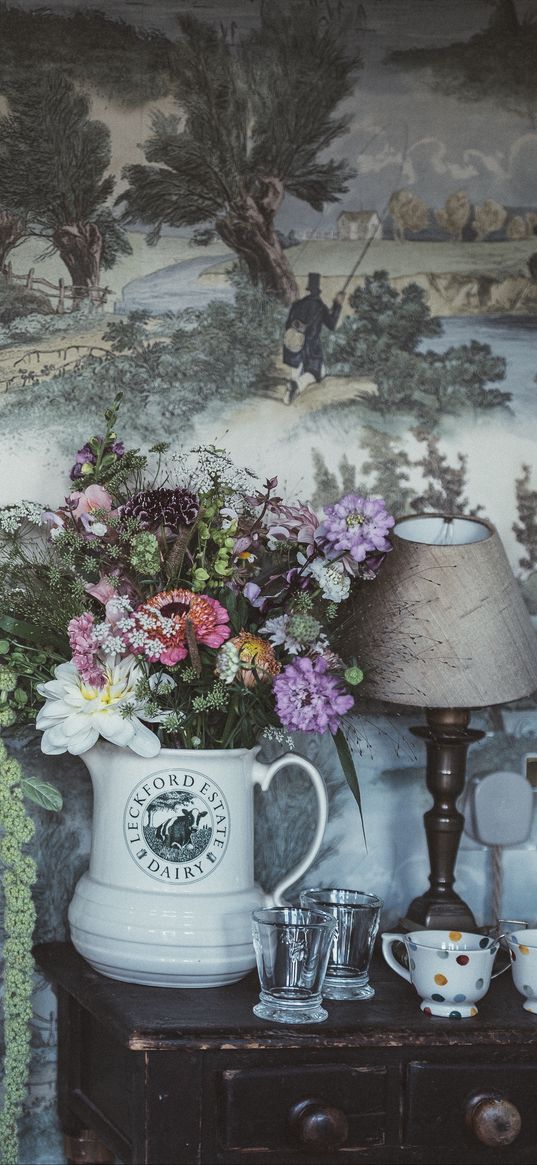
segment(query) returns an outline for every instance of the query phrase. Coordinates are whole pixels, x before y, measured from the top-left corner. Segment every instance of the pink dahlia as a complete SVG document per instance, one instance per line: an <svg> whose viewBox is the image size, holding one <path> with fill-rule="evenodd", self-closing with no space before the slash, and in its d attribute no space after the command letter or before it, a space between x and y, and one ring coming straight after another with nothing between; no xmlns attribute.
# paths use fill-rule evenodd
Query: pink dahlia
<svg viewBox="0 0 537 1165"><path fill-rule="evenodd" d="M333 734L337 732L340 726L342 717L353 707L354 701L353 697L346 693L338 677L330 673L327 661L323 658L301 657L286 666L274 680L273 686L276 702L276 709L282 725L290 731L299 731L323 733L329 731Z"/></svg>
<svg viewBox="0 0 537 1165"><path fill-rule="evenodd" d="M165 664L172 665L187 657L187 619L198 643L217 649L230 637L229 614L219 602L211 597L197 594L185 588L177 588L159 593L140 605L128 621L128 626L121 624L133 654L145 655L151 662L159 661Z"/></svg>

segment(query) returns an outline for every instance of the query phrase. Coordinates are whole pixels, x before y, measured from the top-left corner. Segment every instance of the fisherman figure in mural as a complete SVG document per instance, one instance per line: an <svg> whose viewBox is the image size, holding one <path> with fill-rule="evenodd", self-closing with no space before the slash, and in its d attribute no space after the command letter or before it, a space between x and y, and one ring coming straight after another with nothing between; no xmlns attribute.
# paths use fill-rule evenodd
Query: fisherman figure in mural
<svg viewBox="0 0 537 1165"><path fill-rule="evenodd" d="M311 384L322 380L325 374L321 336L323 325L333 331L337 325L345 297L342 291L337 294L330 310L321 298L319 273L308 273L307 294L292 304L287 318L283 346L283 362L294 370L285 392L284 403L289 404Z"/></svg>

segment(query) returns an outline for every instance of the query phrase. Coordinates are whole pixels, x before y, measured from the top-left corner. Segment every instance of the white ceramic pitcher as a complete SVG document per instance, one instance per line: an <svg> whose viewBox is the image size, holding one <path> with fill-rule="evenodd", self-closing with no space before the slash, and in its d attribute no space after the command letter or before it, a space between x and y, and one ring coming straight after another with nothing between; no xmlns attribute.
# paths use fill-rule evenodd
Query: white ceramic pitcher
<svg viewBox="0 0 537 1165"><path fill-rule="evenodd" d="M144 984L187 988L221 986L239 980L256 966L251 933L251 911L261 905L280 905L285 890L302 876L319 851L327 819L328 806L325 785L315 765L291 752L266 765L257 760L258 750L163 750L151 760L101 741L82 757L92 777L94 796L92 843L89 869L78 882L69 910L70 933L75 947L95 969L111 978ZM253 882L254 784L266 791L275 773L288 764L303 768L312 780L317 799L318 819L314 838L302 860L268 895Z"/></svg>

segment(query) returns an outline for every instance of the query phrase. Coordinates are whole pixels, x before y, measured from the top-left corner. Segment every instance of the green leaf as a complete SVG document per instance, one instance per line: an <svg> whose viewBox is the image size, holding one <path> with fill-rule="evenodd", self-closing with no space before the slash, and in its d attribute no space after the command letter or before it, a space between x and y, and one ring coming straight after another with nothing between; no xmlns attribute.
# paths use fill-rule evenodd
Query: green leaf
<svg viewBox="0 0 537 1165"><path fill-rule="evenodd" d="M62 795L54 786L36 777L25 777L21 777L20 783L23 795L35 804L50 811L57 812L61 810L63 803Z"/></svg>
<svg viewBox="0 0 537 1165"><path fill-rule="evenodd" d="M356 801L359 810L364 840L367 850L367 843L362 810L361 797L356 769L352 754L345 736L341 728L333 736L342 770L348 785Z"/></svg>
<svg viewBox="0 0 537 1165"><path fill-rule="evenodd" d="M61 648L62 644L58 637L49 631L44 631L25 621L15 619L8 615L4 615L0 617L0 629L17 638L32 643L36 643L45 648L50 645Z"/></svg>

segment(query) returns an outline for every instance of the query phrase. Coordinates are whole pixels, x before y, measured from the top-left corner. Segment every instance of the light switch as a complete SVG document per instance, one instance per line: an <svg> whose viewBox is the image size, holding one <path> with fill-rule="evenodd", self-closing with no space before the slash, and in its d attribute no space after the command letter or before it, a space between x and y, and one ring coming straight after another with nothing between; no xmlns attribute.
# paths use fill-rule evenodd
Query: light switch
<svg viewBox="0 0 537 1165"><path fill-rule="evenodd" d="M465 816L465 832L474 840L489 846L512 846L522 843L528 839L531 830L534 802L533 790L528 780L519 772L500 771L470 778L460 802L460 807Z"/></svg>

